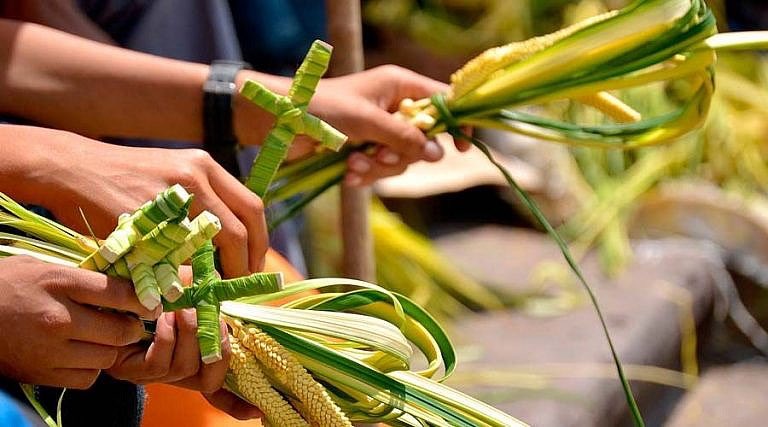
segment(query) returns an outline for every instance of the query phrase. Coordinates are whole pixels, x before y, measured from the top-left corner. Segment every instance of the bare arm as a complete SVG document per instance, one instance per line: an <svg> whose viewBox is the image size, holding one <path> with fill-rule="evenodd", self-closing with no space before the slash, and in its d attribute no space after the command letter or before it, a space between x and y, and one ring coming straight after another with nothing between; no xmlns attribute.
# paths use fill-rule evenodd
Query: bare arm
<svg viewBox="0 0 768 427"><path fill-rule="evenodd" d="M91 136L147 137L198 141L202 140L202 86L209 70L206 65L173 60L136 52L88 40L40 25L0 19L0 45L11 47L0 52L0 111L24 117L51 126ZM260 140L271 124L271 116L258 109L249 112L251 134L247 140ZM276 90L285 79L258 73L257 78Z"/></svg>

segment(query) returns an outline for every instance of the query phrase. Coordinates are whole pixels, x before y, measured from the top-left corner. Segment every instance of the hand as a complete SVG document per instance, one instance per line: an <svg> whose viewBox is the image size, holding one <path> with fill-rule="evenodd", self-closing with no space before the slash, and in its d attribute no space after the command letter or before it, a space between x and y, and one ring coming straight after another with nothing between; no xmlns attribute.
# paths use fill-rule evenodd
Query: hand
<svg viewBox="0 0 768 427"><path fill-rule="evenodd" d="M203 396L215 407L227 413L233 417L240 420L247 420L257 418L263 418L264 414L259 408L243 400L226 390L222 389L212 393L203 393Z"/></svg>
<svg viewBox="0 0 768 427"><path fill-rule="evenodd" d="M349 171L344 181L350 185L368 185L379 178L403 173L410 163L422 160L433 162L440 160L444 154L441 146L428 138L418 128L395 117L392 113L396 112L401 101L406 98L418 99L428 97L447 90L448 86L395 65L385 65L347 76L323 80L318 87L317 93L310 106L310 110L349 136L352 141L369 141L381 144L372 154L354 153L348 160ZM470 147L465 143L458 143L457 148L464 151Z"/></svg>
<svg viewBox="0 0 768 427"><path fill-rule="evenodd" d="M346 76L321 80L310 104L309 111L330 123L356 142L373 142L381 144L369 154L357 153L351 155L348 162L349 170L345 182L350 185L367 185L379 178L402 173L410 163L422 160L433 162L439 160L443 154L441 146L434 141L429 140L419 129L394 116L402 100L406 98L420 99L448 89L446 85L397 66L387 65ZM245 144L260 144L265 136L265 130L272 117L242 97L237 97L235 101L235 127L240 140ZM249 71L238 74L238 84L242 85L247 78L260 81L278 93L286 94L290 83L289 79L276 79L272 76ZM298 136L292 145L288 160L313 154L316 144L307 137ZM470 147L466 142L457 142L456 147L463 152Z"/></svg>
<svg viewBox="0 0 768 427"><path fill-rule="evenodd" d="M98 273L50 264L26 256L13 256L0 260L0 337L0 374L21 382L81 389L90 387L102 369L111 367L118 356L118 347L138 342L143 332L142 323L133 315L102 311L95 307L105 307L123 311L147 318L156 318L157 314L146 310L139 302L130 283Z"/></svg>
<svg viewBox="0 0 768 427"><path fill-rule="evenodd" d="M197 337L197 323L194 309L185 309L174 312L163 313L157 321L154 339L148 346L142 343L135 344L120 349L114 364L106 372L116 378L140 384L155 383L167 383L205 392L214 392L222 387L228 366L231 351L226 334L222 335L222 360L209 364L202 364ZM226 331L226 325L222 323L222 331Z"/></svg>
<svg viewBox="0 0 768 427"><path fill-rule="evenodd" d="M155 383L164 383L199 391L215 406L236 418L245 419L261 417L263 412L222 388L228 368L231 351L226 332L228 327L222 321L222 360L209 364L202 364L196 335L197 325L195 313L191 308L175 312L163 313L158 320L153 342L148 346L137 344L119 349L114 365L105 372L116 378L140 384Z"/></svg>
<svg viewBox="0 0 768 427"><path fill-rule="evenodd" d="M37 140L27 146L39 149L45 177L28 177L29 182L43 182L46 197L37 202L51 210L58 220L84 233L88 233L78 209L82 209L88 222L98 237L104 237L115 228L118 214L132 211L172 184L179 183L195 195L189 216L193 217L203 210L209 210L221 219L223 230L213 239L220 251L224 277L239 277L258 271L262 268L268 244L267 230L262 201L223 169L205 151L125 147L101 143L69 133L33 128L25 128Z"/></svg>

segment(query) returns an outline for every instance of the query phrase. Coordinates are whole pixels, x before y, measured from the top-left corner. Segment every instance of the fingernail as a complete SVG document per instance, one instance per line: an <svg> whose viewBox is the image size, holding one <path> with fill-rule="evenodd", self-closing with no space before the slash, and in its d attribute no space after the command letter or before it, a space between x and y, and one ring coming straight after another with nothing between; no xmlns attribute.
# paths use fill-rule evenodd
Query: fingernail
<svg viewBox="0 0 768 427"><path fill-rule="evenodd" d="M358 186L362 183L362 179L359 175L353 174L347 174L346 178L345 179L345 183L350 186Z"/></svg>
<svg viewBox="0 0 768 427"><path fill-rule="evenodd" d="M370 162L366 159L362 158L355 158L350 160L349 168L355 172L362 174L368 172L371 168Z"/></svg>
<svg viewBox="0 0 768 427"><path fill-rule="evenodd" d="M435 161L441 159L443 155L443 149L439 144L434 141L428 140L423 149L423 155L425 160L431 161Z"/></svg>
<svg viewBox="0 0 768 427"><path fill-rule="evenodd" d="M383 163L389 165L395 165L399 163L400 161L400 157L399 155L395 153L390 151L385 152L379 156L379 160Z"/></svg>

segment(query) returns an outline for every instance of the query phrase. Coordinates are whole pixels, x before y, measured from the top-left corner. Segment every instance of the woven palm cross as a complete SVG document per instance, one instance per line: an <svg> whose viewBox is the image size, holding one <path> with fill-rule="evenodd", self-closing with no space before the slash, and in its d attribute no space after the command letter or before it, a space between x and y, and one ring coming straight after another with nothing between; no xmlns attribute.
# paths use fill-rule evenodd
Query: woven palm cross
<svg viewBox="0 0 768 427"><path fill-rule="evenodd" d="M260 197L264 197L278 169L285 158L292 142L297 135L305 135L320 142L321 146L337 151L346 142L347 136L306 111L320 80L327 70L333 48L328 44L316 39L296 73L287 96L278 95L257 82L248 80L241 90L241 94L258 106L276 116L275 125L265 139L260 151L254 161L245 185Z"/></svg>

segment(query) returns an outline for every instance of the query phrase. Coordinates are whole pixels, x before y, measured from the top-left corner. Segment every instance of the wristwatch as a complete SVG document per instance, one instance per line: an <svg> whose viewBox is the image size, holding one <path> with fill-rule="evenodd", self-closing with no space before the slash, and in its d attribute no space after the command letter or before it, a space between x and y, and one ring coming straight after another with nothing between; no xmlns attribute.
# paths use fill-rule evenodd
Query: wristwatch
<svg viewBox="0 0 768 427"><path fill-rule="evenodd" d="M238 144L234 131L232 107L234 97L236 93L235 77L240 70L252 68L248 63L240 61L216 60L211 64L208 77L203 86L203 125L204 135L203 144L204 148L219 164L236 177L241 177L237 159Z"/></svg>

